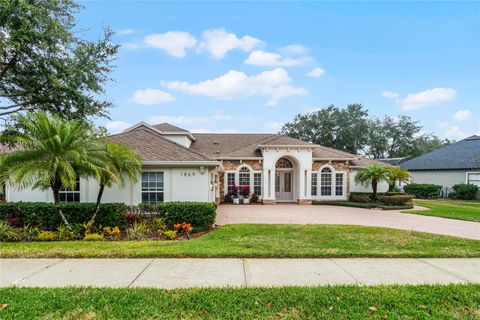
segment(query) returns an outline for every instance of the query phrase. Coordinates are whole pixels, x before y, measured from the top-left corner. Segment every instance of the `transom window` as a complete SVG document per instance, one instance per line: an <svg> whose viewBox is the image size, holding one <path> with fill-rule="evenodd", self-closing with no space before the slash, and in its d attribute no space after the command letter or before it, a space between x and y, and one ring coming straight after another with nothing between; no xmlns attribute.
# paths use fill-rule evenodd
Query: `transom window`
<svg viewBox="0 0 480 320"><path fill-rule="evenodd" d="M80 180L78 177L76 181L75 187L73 190L65 189L60 190L59 192L60 202L65 203L69 203L80 202Z"/></svg>
<svg viewBox="0 0 480 320"><path fill-rule="evenodd" d="M276 168L293 168L293 164L292 163L289 159L285 158L281 158L277 161L276 166Z"/></svg>
<svg viewBox="0 0 480 320"><path fill-rule="evenodd" d="M239 171L239 185L240 187L245 186L250 186L250 170L246 167L241 167Z"/></svg>
<svg viewBox="0 0 480 320"><path fill-rule="evenodd" d="M142 179L141 183L142 187L141 189L142 193L142 203L155 203L164 201L164 172L142 172Z"/></svg>
<svg viewBox="0 0 480 320"><path fill-rule="evenodd" d="M313 196L317 196L318 178L318 174L316 173L312 173L311 180L311 195Z"/></svg>
<svg viewBox="0 0 480 320"><path fill-rule="evenodd" d="M321 196L331 196L332 194L332 172L330 168L323 168L321 172L321 184L320 186Z"/></svg>
<svg viewBox="0 0 480 320"><path fill-rule="evenodd" d="M480 172L472 172L467 174L467 182L468 184L472 184L480 187Z"/></svg>

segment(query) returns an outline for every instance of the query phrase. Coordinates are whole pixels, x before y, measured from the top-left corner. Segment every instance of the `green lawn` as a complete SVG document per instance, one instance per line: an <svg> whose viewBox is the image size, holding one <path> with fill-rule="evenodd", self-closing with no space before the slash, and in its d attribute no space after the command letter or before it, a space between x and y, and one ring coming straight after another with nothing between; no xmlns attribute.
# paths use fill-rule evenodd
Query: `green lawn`
<svg viewBox="0 0 480 320"><path fill-rule="evenodd" d="M0 288L1 309L0 319L478 319L480 315L480 285L466 285L430 286L421 286L376 286L372 287L352 286L258 288L186 289L172 290L148 289L61 288L51 289L29 288Z"/></svg>
<svg viewBox="0 0 480 320"><path fill-rule="evenodd" d="M75 258L86 257L237 257L289 257L293 258L302 257L480 257L480 241L471 240L433 234L374 227L330 225L227 225L196 239L187 241L131 241L111 242L107 241L93 242L78 241L74 242L25 242L1 244L0 258L69 257Z"/></svg>
<svg viewBox="0 0 480 320"><path fill-rule="evenodd" d="M403 212L425 215L442 217L456 219L474 221L480 222L480 201L466 201L444 200L414 200L414 204L431 209L432 210L413 210L405 211Z"/></svg>

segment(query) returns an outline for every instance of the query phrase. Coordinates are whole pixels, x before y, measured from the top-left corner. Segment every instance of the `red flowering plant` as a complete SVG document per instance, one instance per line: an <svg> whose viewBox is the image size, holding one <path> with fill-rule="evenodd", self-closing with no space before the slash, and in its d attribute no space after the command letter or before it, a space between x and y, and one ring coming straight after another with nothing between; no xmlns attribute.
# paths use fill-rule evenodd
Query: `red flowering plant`
<svg viewBox="0 0 480 320"><path fill-rule="evenodd" d="M246 198L248 198L250 193L249 191L249 187L248 185L244 185L243 187L242 185L242 189L241 191L242 195Z"/></svg>
<svg viewBox="0 0 480 320"><path fill-rule="evenodd" d="M185 236L189 239L190 239L190 233L193 229L189 223L183 222L180 224L176 224L175 223L174 228L177 232L177 234L179 234Z"/></svg>

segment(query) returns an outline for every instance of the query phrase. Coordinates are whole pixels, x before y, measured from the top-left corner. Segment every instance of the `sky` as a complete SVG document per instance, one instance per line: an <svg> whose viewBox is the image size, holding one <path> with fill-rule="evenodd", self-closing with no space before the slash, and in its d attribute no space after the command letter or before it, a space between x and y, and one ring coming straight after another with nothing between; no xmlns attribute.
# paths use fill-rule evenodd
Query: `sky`
<svg viewBox="0 0 480 320"><path fill-rule="evenodd" d="M115 107L110 110L111 119L97 119L97 124L105 126L113 134L141 121L152 124L167 122L197 132L253 133L278 131L283 123L292 121L296 114L314 111L329 105L343 107L350 103L362 103L373 117L408 115L425 127L423 132L458 140L480 132L480 2L220 2L168 2L89 1L81 3L85 8L77 14L81 37L97 40L106 26L117 32L113 41L121 45L112 82L107 85L105 97L114 102Z"/></svg>

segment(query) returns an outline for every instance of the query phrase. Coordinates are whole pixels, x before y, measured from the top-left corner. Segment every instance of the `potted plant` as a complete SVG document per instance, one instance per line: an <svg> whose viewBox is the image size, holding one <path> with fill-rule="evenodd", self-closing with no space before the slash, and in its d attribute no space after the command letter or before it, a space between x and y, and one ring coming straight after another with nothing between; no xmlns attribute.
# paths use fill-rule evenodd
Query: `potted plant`
<svg viewBox="0 0 480 320"><path fill-rule="evenodd" d="M249 202L249 197L250 193L249 190L249 186L245 185L241 187L243 188L242 189L241 191L243 198L243 204L248 204Z"/></svg>
<svg viewBox="0 0 480 320"><path fill-rule="evenodd" d="M235 185L235 182L232 186L232 196L233 204L238 204L240 203L239 194L239 187Z"/></svg>

